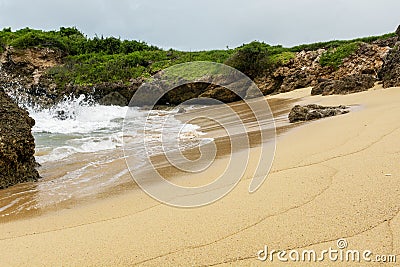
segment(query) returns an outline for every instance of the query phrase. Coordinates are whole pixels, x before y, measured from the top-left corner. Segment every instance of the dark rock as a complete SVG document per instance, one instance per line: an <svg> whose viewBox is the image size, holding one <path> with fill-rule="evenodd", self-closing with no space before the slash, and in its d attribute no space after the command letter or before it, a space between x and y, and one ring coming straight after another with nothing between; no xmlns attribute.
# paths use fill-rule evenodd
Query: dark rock
<svg viewBox="0 0 400 267"><path fill-rule="evenodd" d="M318 95L347 94L360 92L365 91L373 87L376 80L372 75L364 74L358 74L354 75L345 76L339 80L330 80L320 83L312 89L311 95Z"/></svg>
<svg viewBox="0 0 400 267"><path fill-rule="evenodd" d="M312 81L311 77L302 71L297 71L291 75L284 78L280 90L282 93L291 91L296 89L308 87L311 83Z"/></svg>
<svg viewBox="0 0 400 267"><path fill-rule="evenodd" d="M60 120L67 120L69 117L68 113L63 110L59 110L57 111L56 112L56 116L54 116Z"/></svg>
<svg viewBox="0 0 400 267"><path fill-rule="evenodd" d="M235 78L217 81L214 80L213 84L209 86L205 92L199 95L199 98L209 98L217 100L226 103L237 101L247 98L251 98L259 96L252 83L250 79L240 78L235 79Z"/></svg>
<svg viewBox="0 0 400 267"><path fill-rule="evenodd" d="M34 157L35 149L34 139L31 132L31 128L34 126L35 122L32 118L30 118L28 113L16 105L4 91L0 90L0 188L5 188L22 182L37 181L40 176L35 168L37 164Z"/></svg>
<svg viewBox="0 0 400 267"><path fill-rule="evenodd" d="M200 82L195 82L187 83L184 80L183 84L176 87L172 86L173 87L163 84L159 85L159 88L164 92L168 91L169 88L174 88L166 93L159 104L163 104L167 102L173 105L178 105L182 103L191 99L197 98L203 93L209 89L211 85L210 83Z"/></svg>
<svg viewBox="0 0 400 267"><path fill-rule="evenodd" d="M400 45L398 45L390 51L389 52L385 60L382 68L379 73L379 77L383 82L383 86L384 88L400 86Z"/></svg>
<svg viewBox="0 0 400 267"><path fill-rule="evenodd" d="M199 98L209 98L213 99L226 103L237 101L241 100L241 97L232 91L223 87L216 87L205 92L200 95Z"/></svg>
<svg viewBox="0 0 400 267"><path fill-rule="evenodd" d="M108 94L101 99L100 99L99 103L102 105L111 106L111 105L116 106L127 106L128 104L128 100L118 92L112 92Z"/></svg>
<svg viewBox="0 0 400 267"><path fill-rule="evenodd" d="M297 105L292 108L292 109L289 115L289 121L292 123L302 121L306 121L324 118L348 113L348 107L345 106L327 107L322 106L318 105L312 104L310 105L303 106Z"/></svg>
<svg viewBox="0 0 400 267"><path fill-rule="evenodd" d="M400 25L399 25L395 33L396 33L397 37L400 38Z"/></svg>
<svg viewBox="0 0 400 267"><path fill-rule="evenodd" d="M182 114L186 112L186 110L184 108L180 107L177 112L178 114Z"/></svg>
<svg viewBox="0 0 400 267"><path fill-rule="evenodd" d="M376 45L380 47L394 47L397 41L398 41L398 37L397 36L391 37L383 39L379 39L371 43L374 45Z"/></svg>

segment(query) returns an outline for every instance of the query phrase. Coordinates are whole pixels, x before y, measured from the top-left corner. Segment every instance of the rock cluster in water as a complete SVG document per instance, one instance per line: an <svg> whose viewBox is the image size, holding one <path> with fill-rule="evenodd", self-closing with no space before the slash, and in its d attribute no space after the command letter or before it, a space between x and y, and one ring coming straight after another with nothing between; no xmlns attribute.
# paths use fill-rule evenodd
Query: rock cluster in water
<svg viewBox="0 0 400 267"><path fill-rule="evenodd" d="M313 104L312 104L304 106L298 105L294 107L293 107L289 115L289 121L292 123L302 121L306 121L324 118L326 117L330 117L339 115L349 113L348 107L344 106L327 107Z"/></svg>
<svg viewBox="0 0 400 267"><path fill-rule="evenodd" d="M8 187L19 183L38 180L39 174L35 168L37 164L34 157L35 149L34 137L32 136L31 129L34 126L35 122L32 118L30 118L28 113L16 105L7 94L0 90L0 189Z"/></svg>

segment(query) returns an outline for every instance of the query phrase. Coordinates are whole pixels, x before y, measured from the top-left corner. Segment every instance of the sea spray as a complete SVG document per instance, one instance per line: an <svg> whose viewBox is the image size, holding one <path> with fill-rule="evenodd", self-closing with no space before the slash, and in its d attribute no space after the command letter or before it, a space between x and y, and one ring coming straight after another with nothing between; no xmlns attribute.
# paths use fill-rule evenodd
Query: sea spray
<svg viewBox="0 0 400 267"><path fill-rule="evenodd" d="M42 166L38 169L43 178L36 184L26 185L15 192L5 193L0 202L1 216L6 216L34 209L46 208L82 198L91 197L116 187L122 183L128 182L133 183L124 161L124 156L122 151L123 139L130 142L130 147L134 149L137 160L136 168L143 167L143 157L155 155L167 151L192 147L211 141L205 138L198 126L191 124L184 124L174 117L179 113L179 108L171 108L167 110L147 110L136 107L104 106L97 104L91 99L82 95L77 97L67 96L55 105L43 108L39 105L33 104L23 92L14 92L13 96L19 105L27 109L36 122L33 129L36 145L36 159ZM129 108L130 120L136 131L146 131L145 140L134 133L127 138L123 133L123 122ZM194 108L185 106L186 110Z"/></svg>

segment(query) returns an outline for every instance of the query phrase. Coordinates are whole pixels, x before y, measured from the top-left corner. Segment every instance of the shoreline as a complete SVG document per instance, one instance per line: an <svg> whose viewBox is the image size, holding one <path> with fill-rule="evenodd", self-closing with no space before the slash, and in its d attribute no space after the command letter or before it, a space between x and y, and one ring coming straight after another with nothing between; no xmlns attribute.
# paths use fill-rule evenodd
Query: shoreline
<svg viewBox="0 0 400 267"><path fill-rule="evenodd" d="M400 121L398 123L400 88L381 89L377 87L368 91L352 95L318 96L309 96L310 87L279 95L270 98L298 98L305 95L300 104L311 103L325 105L362 105L362 109L348 114L302 124L278 137L275 160L266 181L256 193L251 194L247 192L250 176L245 176L231 193L214 204L196 209L180 209L162 205L139 190L133 190L122 195L100 200L86 205L2 224L0 231L0 240L4 263L22 265L56 264L61 257L67 265L129 265L141 263L148 265L208 265L233 263L238 265L265 264L256 260L255 253L266 244L275 249L313 248L324 249L334 245L334 241L340 238L347 238L352 249L372 249L375 253L400 255L400 238L396 233L400 232L400 193L398 163L400 159L399 142ZM257 154L257 147L252 147L252 151ZM42 255L47 255L43 263ZM254 163L250 162L250 170Z"/></svg>

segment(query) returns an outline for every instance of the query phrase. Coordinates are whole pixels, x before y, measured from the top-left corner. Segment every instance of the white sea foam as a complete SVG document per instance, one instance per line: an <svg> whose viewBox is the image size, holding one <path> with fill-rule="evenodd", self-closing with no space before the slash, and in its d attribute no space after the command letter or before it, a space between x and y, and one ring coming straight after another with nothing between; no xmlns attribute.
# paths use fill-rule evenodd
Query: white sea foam
<svg viewBox="0 0 400 267"><path fill-rule="evenodd" d="M58 161L76 153L91 153L119 148L123 145L123 122L129 107L105 106L90 103L94 102L82 95L78 98L67 98L52 108L39 110L28 107L30 114L36 121L33 131L36 139L37 151L37 161L42 164L51 161ZM152 155L160 153L164 150L179 149L174 147L179 139L180 149L198 145L211 140L204 139L197 125L184 124L173 116L178 113L178 109L166 110L143 110L136 107L131 107L125 122L129 125L129 138L124 139L132 143L137 151L138 156ZM144 131L146 135L139 135L136 131Z"/></svg>
<svg viewBox="0 0 400 267"><path fill-rule="evenodd" d="M175 118L179 108L168 110L154 110L150 111L137 108L98 105L83 96L76 98L66 98L54 107L47 109L39 109L35 106L30 106L29 98L19 94L14 94L19 105L27 109L36 122L33 130L36 146L36 159L42 166L41 173L43 177L38 183L27 187L20 192L11 192L8 196L1 198L6 204L0 207L0 217L9 216L26 210L39 209L65 202L69 200L92 195L130 180L128 169L119 163L114 165L114 161L122 160L123 154L121 150L124 143L128 142L135 155L135 168L143 167L145 157L172 150L196 146L213 140L206 139L198 126L190 124L185 124ZM124 120L129 129L129 131L124 131ZM128 118L124 117L129 114Z"/></svg>

